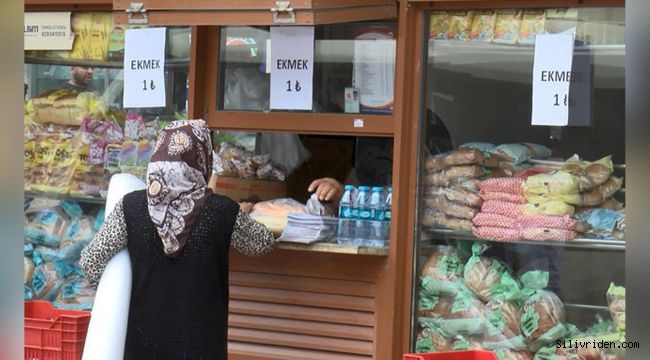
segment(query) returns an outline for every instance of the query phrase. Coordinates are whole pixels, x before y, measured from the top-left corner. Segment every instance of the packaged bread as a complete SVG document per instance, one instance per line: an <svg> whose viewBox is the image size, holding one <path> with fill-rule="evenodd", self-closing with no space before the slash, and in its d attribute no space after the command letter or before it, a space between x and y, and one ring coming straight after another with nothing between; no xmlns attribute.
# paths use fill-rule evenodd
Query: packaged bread
<svg viewBox="0 0 650 360"><path fill-rule="evenodd" d="M526 146L522 144L503 144L493 148L490 152L498 155L508 162L515 164L520 164L525 161L531 158L531 153L530 149Z"/></svg>
<svg viewBox="0 0 650 360"><path fill-rule="evenodd" d="M579 183L578 178L566 171L558 171L552 174L542 174L528 177L524 186L524 192L528 195L554 195L577 194L579 193Z"/></svg>
<svg viewBox="0 0 650 360"><path fill-rule="evenodd" d="M35 126L26 123L24 131L24 176L24 190L31 190L33 183L33 169L35 165L35 160L36 156L35 154L36 148L35 144L37 136L37 131Z"/></svg>
<svg viewBox="0 0 650 360"><path fill-rule="evenodd" d="M545 159L551 157L552 153L551 149L543 145L534 143L525 143L527 142L523 143L522 144L527 147L531 155L531 158L541 159Z"/></svg>
<svg viewBox="0 0 650 360"><path fill-rule="evenodd" d="M92 33L93 19L93 12L73 12L71 18L71 25L72 31L75 35L72 48L69 55L70 59L88 59L88 50L90 39Z"/></svg>
<svg viewBox="0 0 650 360"><path fill-rule="evenodd" d="M522 16L521 24L519 34L519 44L534 44L536 35L544 33L545 19L545 10L524 10Z"/></svg>
<svg viewBox="0 0 650 360"><path fill-rule="evenodd" d="M510 228L491 226L476 226L472 228L472 233L476 238L481 239L496 241L502 241L504 242L520 240L522 237L520 229L516 228Z"/></svg>
<svg viewBox="0 0 650 360"><path fill-rule="evenodd" d="M479 300L469 291L460 289L454 297L454 301L451 308L451 312L439 320L446 332L452 336L463 335L480 335L484 332L486 311L484 303Z"/></svg>
<svg viewBox="0 0 650 360"><path fill-rule="evenodd" d="M106 61L108 58L108 47L110 39L110 36L113 25L113 17L110 12L106 13L97 12L93 13L91 29L89 38L87 40L87 60L102 60Z"/></svg>
<svg viewBox="0 0 650 360"><path fill-rule="evenodd" d="M521 294L523 301L521 312L520 323L521 329L523 334L529 342L530 348L535 351L544 346L552 343L561 338L566 334L567 330L564 325L565 314L563 305L559 298L553 292L546 290L542 290L548 285L548 272L536 271L530 271L521 276L521 281L524 287Z"/></svg>
<svg viewBox="0 0 650 360"><path fill-rule="evenodd" d="M426 326L421 326L422 330L418 334L416 341L416 353L428 353L442 351L447 351L451 350L451 344L446 336L445 332L436 325L426 322Z"/></svg>
<svg viewBox="0 0 650 360"><path fill-rule="evenodd" d="M478 227L484 226L491 227L497 227L514 229L517 227L518 223L516 218L514 218L502 215L480 212L472 220L473 224Z"/></svg>
<svg viewBox="0 0 650 360"><path fill-rule="evenodd" d="M447 12L441 11L443 12L432 12L430 17L429 30L429 39L440 40L445 40L448 38L449 22L449 16Z"/></svg>
<svg viewBox="0 0 650 360"><path fill-rule="evenodd" d="M493 200L510 202L519 204L523 204L527 202L526 197L522 194L511 193L505 192L501 192L481 191L479 195L483 201L488 201Z"/></svg>
<svg viewBox="0 0 650 360"><path fill-rule="evenodd" d="M617 330L620 332L625 332L626 328L625 316L626 312L625 287L616 286L614 283L610 283L607 293L608 308Z"/></svg>
<svg viewBox="0 0 650 360"><path fill-rule="evenodd" d="M488 192L502 192L514 194L523 194L524 180L520 178L506 177L500 178L492 178L481 181L478 186L481 191Z"/></svg>
<svg viewBox="0 0 650 360"><path fill-rule="evenodd" d="M519 325L520 307L514 300L500 300L494 299L486 304L487 313L486 318L486 328L483 345L487 349L491 350L501 348L524 350L528 349L524 338L521 334Z"/></svg>
<svg viewBox="0 0 650 360"><path fill-rule="evenodd" d="M91 310L95 295L95 291L91 285L90 285L85 277L81 276L74 276L64 282L54 302L54 307L71 310Z"/></svg>
<svg viewBox="0 0 650 360"><path fill-rule="evenodd" d="M307 209L306 206L290 198L280 198L282 199L277 199L260 202L254 205L253 209L250 214L250 217L266 226L271 231L278 234L282 233L287 223L287 215L291 213L307 213Z"/></svg>
<svg viewBox="0 0 650 360"><path fill-rule="evenodd" d="M523 350L513 350L509 348L501 348L492 350L496 356L498 360L533 360L534 354L531 352Z"/></svg>
<svg viewBox="0 0 650 360"><path fill-rule="evenodd" d="M24 235L26 239L33 244L38 245L44 245L52 247L58 247L71 221L70 217L59 207L55 207L45 209L35 214L31 220L24 226Z"/></svg>
<svg viewBox="0 0 650 360"><path fill-rule="evenodd" d="M426 190L426 195L437 197L443 197L449 201L472 207L480 207L482 203L482 200L480 196L472 192L459 190L451 187L428 187Z"/></svg>
<svg viewBox="0 0 650 360"><path fill-rule="evenodd" d="M526 240L539 241L569 241L575 239L577 235L577 232L573 230L539 227L530 227L528 228L523 228L521 232L522 234L522 238Z"/></svg>
<svg viewBox="0 0 650 360"><path fill-rule="evenodd" d="M560 216L552 216L536 215L530 216L526 215L522 215L518 217L517 221L520 226L524 228L550 228L554 229L575 230L577 225L577 221L569 216L568 215Z"/></svg>
<svg viewBox="0 0 650 360"><path fill-rule="evenodd" d="M611 177L601 184L592 190L584 193L582 193L582 205L587 206L595 206L603 202L608 198L612 196L622 187L623 179L613 176Z"/></svg>
<svg viewBox="0 0 650 360"><path fill-rule="evenodd" d="M446 315L451 311L451 307L453 304L453 297L447 296L442 296L430 295L426 292L420 292L418 304L418 317L423 318L437 318L442 317Z"/></svg>
<svg viewBox="0 0 650 360"><path fill-rule="evenodd" d="M474 41L492 42L494 38L494 34L496 19L496 13L491 10L486 11L477 11L475 14L470 34L470 39Z"/></svg>
<svg viewBox="0 0 650 360"><path fill-rule="evenodd" d="M46 300L50 301L54 299L63 283L63 276L59 272L53 262L42 262L35 268L33 277L31 283L31 288L34 292L34 299L39 300Z"/></svg>
<svg viewBox="0 0 650 360"><path fill-rule="evenodd" d="M477 149L483 151L484 153L488 153L496 147L497 146L491 143L477 141L475 142L468 142L463 144L458 147L460 148L464 148Z"/></svg>
<svg viewBox="0 0 650 360"><path fill-rule="evenodd" d="M476 149L466 148L461 148L442 155L432 156L428 157L425 163L425 167L427 171L437 171L454 166L478 164L482 163L485 158L482 151Z"/></svg>
<svg viewBox="0 0 650 360"><path fill-rule="evenodd" d="M485 173L482 167L474 165L467 165L465 166L455 166L445 170L426 174L424 178L424 184L428 186L448 186L453 183L457 183L464 180L480 178Z"/></svg>
<svg viewBox="0 0 650 360"><path fill-rule="evenodd" d="M445 213L439 210L427 208L422 216L421 221L422 226L430 228L438 227L448 229L460 231L472 231L472 221L467 219L458 218L446 215Z"/></svg>
<svg viewBox="0 0 650 360"><path fill-rule="evenodd" d="M430 208L441 211L448 216L453 217L470 220L479 212L478 208L463 205L453 202L441 197L429 197L424 199L425 205Z"/></svg>
<svg viewBox="0 0 650 360"><path fill-rule="evenodd" d="M470 38L470 34L473 22L474 15L474 11L453 11L455 12L448 12L449 20L448 39L457 40L468 41Z"/></svg>
<svg viewBox="0 0 650 360"><path fill-rule="evenodd" d="M575 208L571 205L559 200L556 200L539 203L530 203L519 206L522 214L531 216L535 215L558 216L562 216L566 215L571 216L575 213Z"/></svg>
<svg viewBox="0 0 650 360"><path fill-rule="evenodd" d="M497 214L513 218L517 218L521 213L520 204L505 201L493 200L487 200L489 201L484 201L481 207L481 212L488 213Z"/></svg>
<svg viewBox="0 0 650 360"><path fill-rule="evenodd" d="M43 186L48 182L48 174L47 170L54 153L54 148L59 139L59 134L55 132L51 132L45 129L37 135L34 144L34 157L32 169L32 184L31 189L39 191L43 191Z"/></svg>
<svg viewBox="0 0 650 360"><path fill-rule="evenodd" d="M508 44L515 44L518 42L521 19L522 14L520 10L508 9L497 10L494 40L495 43Z"/></svg>
<svg viewBox="0 0 650 360"><path fill-rule="evenodd" d="M452 350L455 351L479 350L483 350L484 348L482 344L482 338L477 336L472 336L456 335L453 340L452 345Z"/></svg>
<svg viewBox="0 0 650 360"><path fill-rule="evenodd" d="M579 188L580 192L585 192L593 189L608 180L614 169L610 155L594 162L582 161L578 155L574 155L566 161L562 168L562 170L566 171L577 177L579 184Z"/></svg>
<svg viewBox="0 0 650 360"><path fill-rule="evenodd" d="M24 256L24 260L23 275L24 285L26 285L29 283L33 276L35 268L35 265L31 258L32 257Z"/></svg>
<svg viewBox="0 0 650 360"><path fill-rule="evenodd" d="M428 296L453 295L457 293L460 285L459 281L463 276L463 262L456 248L451 246L435 246L433 252L424 264L420 273L420 278L421 292Z"/></svg>
<svg viewBox="0 0 650 360"><path fill-rule="evenodd" d="M481 256L482 253L487 249L487 245L477 242L472 245L472 255L468 260L464 267L463 277L466 285L474 294L477 298L485 302L490 301L494 294L494 288L498 285L504 285L501 283L502 275L507 272L506 266L498 260Z"/></svg>
<svg viewBox="0 0 650 360"><path fill-rule="evenodd" d="M69 194L70 188L75 170L76 162L78 159L77 152L77 148L75 147L78 131L71 129L66 129L65 131L61 131L58 142L54 144L52 157L48 165L47 174L47 183L41 186L42 191L60 194Z"/></svg>
<svg viewBox="0 0 650 360"><path fill-rule="evenodd" d="M79 126L85 117L102 118L106 115L107 108L99 96L99 95L93 92L82 92L80 93L73 89L67 89L63 88L49 91L38 97L32 100L34 108L34 121L40 123L48 123Z"/></svg>
<svg viewBox="0 0 650 360"><path fill-rule="evenodd" d="M516 164L508 161L501 161L498 165L498 170L499 170L508 177L519 177L519 173L524 173L532 165L525 163ZM492 177L498 176L496 175L492 175ZM497 175L500 176L504 175Z"/></svg>

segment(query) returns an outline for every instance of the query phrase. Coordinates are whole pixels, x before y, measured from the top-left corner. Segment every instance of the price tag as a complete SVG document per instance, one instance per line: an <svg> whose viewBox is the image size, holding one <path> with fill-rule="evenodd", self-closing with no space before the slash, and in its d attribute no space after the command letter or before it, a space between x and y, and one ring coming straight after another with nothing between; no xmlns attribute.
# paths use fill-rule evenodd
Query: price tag
<svg viewBox="0 0 650 360"><path fill-rule="evenodd" d="M574 34L547 34L543 35L537 34L535 42L533 77L532 125L559 126L564 126L568 124L570 100L569 93L570 84L572 80L572 66L574 46Z"/></svg>
<svg viewBox="0 0 650 360"><path fill-rule="evenodd" d="M271 42L272 46L270 66L271 70L270 109L299 110L312 110L314 39L314 27L278 27L271 27Z"/></svg>
<svg viewBox="0 0 650 360"><path fill-rule="evenodd" d="M145 29L130 29L126 31L125 38L124 73L124 84L123 107L128 108L137 108L160 107L166 106L164 67L165 63L165 49L166 33L165 28L149 28Z"/></svg>

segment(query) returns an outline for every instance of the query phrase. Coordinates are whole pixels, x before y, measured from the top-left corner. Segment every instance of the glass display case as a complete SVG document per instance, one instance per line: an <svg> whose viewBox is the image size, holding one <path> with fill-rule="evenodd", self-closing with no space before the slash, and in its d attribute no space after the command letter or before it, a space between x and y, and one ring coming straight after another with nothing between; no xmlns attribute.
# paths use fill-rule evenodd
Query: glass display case
<svg viewBox="0 0 650 360"><path fill-rule="evenodd" d="M580 7L556 9L460 9L425 11L423 52L418 190L410 350L421 352L472 349L494 350L500 359L550 359L559 356L585 355L562 340L590 340L625 341L625 77L624 8L611 7ZM572 34L573 42L571 80L567 97L558 99L557 106L568 106L568 126L531 126L536 38L537 34ZM624 355L620 349L597 349L595 358L622 359Z"/></svg>
<svg viewBox="0 0 650 360"><path fill-rule="evenodd" d="M24 228L25 300L46 300L61 308L81 310L89 309L95 294L82 275L78 262L81 249L89 242L104 220L103 210L110 176L116 173L130 173L144 180L146 170L158 133L170 120L187 118L187 108L190 36L188 27L166 28L165 93L167 106L155 108L123 108L124 79L123 62L124 26L113 24L111 13L80 12L72 14L73 31L80 35L79 27L87 26L95 36L78 35L71 51L25 51L25 68L24 173L25 179Z"/></svg>

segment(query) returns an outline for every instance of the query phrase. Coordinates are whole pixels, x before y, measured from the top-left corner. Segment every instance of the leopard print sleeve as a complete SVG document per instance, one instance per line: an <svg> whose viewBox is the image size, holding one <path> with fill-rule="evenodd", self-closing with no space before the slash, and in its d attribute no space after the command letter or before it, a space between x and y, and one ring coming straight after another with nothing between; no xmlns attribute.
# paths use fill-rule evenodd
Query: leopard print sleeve
<svg viewBox="0 0 650 360"><path fill-rule="evenodd" d="M246 212L239 210L233 230L231 238L231 243L234 248L244 255L253 256L261 256L273 250L275 241L273 234L262 224L251 218Z"/></svg>
<svg viewBox="0 0 650 360"><path fill-rule="evenodd" d="M127 233L123 210L122 199L115 206L114 210L109 215L95 236L87 246L81 251L80 265L86 277L93 288L96 288L103 272L107 264L114 255L127 246Z"/></svg>

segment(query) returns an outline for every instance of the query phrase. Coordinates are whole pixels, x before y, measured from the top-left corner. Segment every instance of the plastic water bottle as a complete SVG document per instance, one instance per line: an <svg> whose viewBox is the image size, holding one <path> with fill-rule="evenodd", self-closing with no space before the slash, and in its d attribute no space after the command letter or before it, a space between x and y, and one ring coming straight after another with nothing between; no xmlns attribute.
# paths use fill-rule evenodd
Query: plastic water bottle
<svg viewBox="0 0 650 360"><path fill-rule="evenodd" d="M392 187L388 187L386 199L385 203L384 220L384 234L386 245L388 245L390 238L391 220L392 216L391 212L392 202Z"/></svg>
<svg viewBox="0 0 650 360"><path fill-rule="evenodd" d="M384 220L385 212L385 200L382 187L373 187L370 199L370 212L369 231L369 235L364 243L366 246L380 247L384 246L386 241L385 240Z"/></svg>
<svg viewBox="0 0 650 360"><path fill-rule="evenodd" d="M355 199L354 197L355 187L351 185L345 185L344 189L344 193L341 199L339 209L338 231L337 242L343 245L349 245L354 244L356 236L356 219L353 214L353 210L355 209Z"/></svg>
<svg viewBox="0 0 650 360"><path fill-rule="evenodd" d="M370 226L371 213L370 204L370 187L366 186L360 186L358 189L357 200L356 202L358 210L358 216L356 222L355 245L359 245L363 244L365 240L369 238Z"/></svg>

